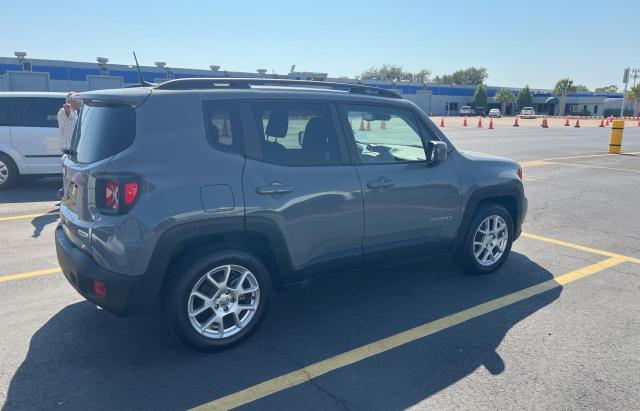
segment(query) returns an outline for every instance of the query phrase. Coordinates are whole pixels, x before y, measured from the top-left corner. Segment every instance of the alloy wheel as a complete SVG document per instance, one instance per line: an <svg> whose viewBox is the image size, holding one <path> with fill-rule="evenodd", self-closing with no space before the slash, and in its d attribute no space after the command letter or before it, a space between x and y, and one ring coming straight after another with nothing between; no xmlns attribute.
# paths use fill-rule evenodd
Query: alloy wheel
<svg viewBox="0 0 640 411"><path fill-rule="evenodd" d="M238 333L252 321L260 302L260 287L255 275L247 268L237 265L223 265L206 272L194 285L188 299L188 314L191 325L198 333L208 338L217 339L228 338Z"/></svg>
<svg viewBox="0 0 640 411"><path fill-rule="evenodd" d="M473 242L473 251L476 262L482 266L491 266L500 260L507 248L509 237L508 226L504 218L498 215L491 215L483 220L475 231Z"/></svg>

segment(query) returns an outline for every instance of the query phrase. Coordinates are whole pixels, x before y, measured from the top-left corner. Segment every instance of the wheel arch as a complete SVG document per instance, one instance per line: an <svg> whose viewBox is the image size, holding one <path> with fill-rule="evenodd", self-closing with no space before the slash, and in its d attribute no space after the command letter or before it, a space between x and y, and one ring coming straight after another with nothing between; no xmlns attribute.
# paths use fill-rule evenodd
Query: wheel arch
<svg viewBox="0 0 640 411"><path fill-rule="evenodd" d="M0 154L3 154L10 158L16 166L20 175L28 174L29 170L27 165L22 155L14 149L3 144L0 144Z"/></svg>
<svg viewBox="0 0 640 411"><path fill-rule="evenodd" d="M185 223L167 230L162 234L157 242L145 275L148 279L145 286L150 287L154 298L159 297L172 278L173 268L196 255L223 248L232 248L251 253L261 260L266 266L269 271L274 288L280 287L282 280L281 272L290 268L290 261L286 253L286 248L280 246L282 239L281 234L271 228L248 231L244 230L244 220L241 216L240 217L215 218L205 223Z"/></svg>
<svg viewBox="0 0 640 411"><path fill-rule="evenodd" d="M466 203L456 237L451 249L453 251L457 250L463 240L474 213L482 204L495 203L503 206L509 213L512 219L514 225L515 239L519 236L522 222L522 217L526 209L522 186L514 182L506 184L480 188L471 193Z"/></svg>

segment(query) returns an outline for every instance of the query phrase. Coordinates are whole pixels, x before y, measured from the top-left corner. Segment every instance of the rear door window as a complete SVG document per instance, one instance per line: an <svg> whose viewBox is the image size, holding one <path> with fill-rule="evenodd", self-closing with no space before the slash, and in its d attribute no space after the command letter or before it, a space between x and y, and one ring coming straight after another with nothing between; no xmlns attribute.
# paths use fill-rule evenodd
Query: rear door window
<svg viewBox="0 0 640 411"><path fill-rule="evenodd" d="M341 160L339 152L335 123L328 104L312 102L294 102L270 102L250 103L258 135L258 150L257 159L271 163L292 166L341 164Z"/></svg>
<svg viewBox="0 0 640 411"><path fill-rule="evenodd" d="M9 108L11 99L7 98L0 98L0 126L9 126L11 125Z"/></svg>
<svg viewBox="0 0 640 411"><path fill-rule="evenodd" d="M92 163L106 158L121 152L132 144L134 140L136 123L135 112L131 106L118 104L90 102L85 102L74 136L72 148L74 152L74 159L81 163Z"/></svg>
<svg viewBox="0 0 640 411"><path fill-rule="evenodd" d="M57 117L57 113L64 103L64 98L32 97L19 97L8 99L10 103L9 111L12 125L19 127L49 127L58 128Z"/></svg>

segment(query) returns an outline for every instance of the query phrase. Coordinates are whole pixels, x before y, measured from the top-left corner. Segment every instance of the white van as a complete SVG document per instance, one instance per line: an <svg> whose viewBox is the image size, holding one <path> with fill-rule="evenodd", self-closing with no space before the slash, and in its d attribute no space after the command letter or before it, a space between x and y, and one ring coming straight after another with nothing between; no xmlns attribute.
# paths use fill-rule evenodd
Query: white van
<svg viewBox="0 0 640 411"><path fill-rule="evenodd" d="M17 182L20 175L44 176L61 174L61 142L58 129L57 114L64 103L66 94L50 92L0 92L0 190L8 187Z"/></svg>

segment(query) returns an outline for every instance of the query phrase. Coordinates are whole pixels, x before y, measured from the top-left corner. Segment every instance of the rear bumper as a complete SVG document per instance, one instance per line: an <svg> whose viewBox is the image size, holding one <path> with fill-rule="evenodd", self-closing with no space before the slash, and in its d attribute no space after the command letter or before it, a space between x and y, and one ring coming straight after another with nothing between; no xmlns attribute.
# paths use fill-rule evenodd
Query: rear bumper
<svg viewBox="0 0 640 411"><path fill-rule="evenodd" d="M57 259L64 275L71 285L86 299L112 313L118 315L123 315L131 311L134 306L131 302L137 300L133 297L140 288L142 278L132 277L111 272L101 267L87 254L74 245L67 237L61 225L56 228L55 237ZM104 282L107 292L105 297L97 295L93 289L94 280Z"/></svg>

